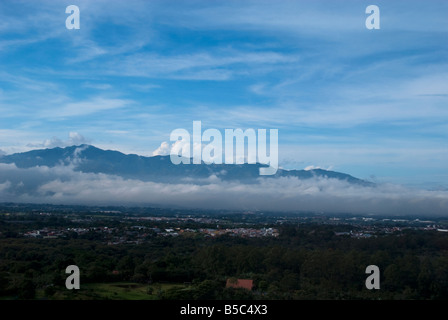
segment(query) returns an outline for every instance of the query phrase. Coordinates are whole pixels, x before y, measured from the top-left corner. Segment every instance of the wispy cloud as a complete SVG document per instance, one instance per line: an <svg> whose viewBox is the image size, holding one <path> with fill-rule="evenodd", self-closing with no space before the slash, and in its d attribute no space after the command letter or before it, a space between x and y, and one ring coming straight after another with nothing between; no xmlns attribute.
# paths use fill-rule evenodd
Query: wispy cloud
<svg viewBox="0 0 448 320"><path fill-rule="evenodd" d="M162 56L152 53L131 55L120 61L119 69L114 61L107 65L105 71L99 70L97 71L128 76L151 77L157 77L178 79L207 80L227 80L236 75L241 75L248 72L253 68L269 65L274 66L283 63L290 63L298 60L298 57L291 55L287 55L275 52L246 52L226 49L224 50L214 50L214 52L197 52L189 54L177 54L166 56ZM244 72L240 69L245 68Z"/></svg>
<svg viewBox="0 0 448 320"><path fill-rule="evenodd" d="M108 90L113 88L111 84L105 83L98 83L90 82L88 81L83 84L84 87L93 89L102 90Z"/></svg>
<svg viewBox="0 0 448 320"><path fill-rule="evenodd" d="M144 84L131 84L130 87L138 91L147 92L154 89L161 88L161 86L156 84L146 83Z"/></svg>
<svg viewBox="0 0 448 320"><path fill-rule="evenodd" d="M51 118L63 118L81 116L89 115L94 113L116 109L123 108L132 104L132 101L128 100L108 98L99 97L95 97L90 100L84 101L73 102L67 103L60 108L44 111L42 115Z"/></svg>

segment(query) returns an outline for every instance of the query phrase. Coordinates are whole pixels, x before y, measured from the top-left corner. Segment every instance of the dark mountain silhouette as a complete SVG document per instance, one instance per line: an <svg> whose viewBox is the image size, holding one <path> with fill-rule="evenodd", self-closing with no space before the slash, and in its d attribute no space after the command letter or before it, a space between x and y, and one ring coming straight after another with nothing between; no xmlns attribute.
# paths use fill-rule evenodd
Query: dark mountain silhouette
<svg viewBox="0 0 448 320"><path fill-rule="evenodd" d="M366 186L375 184L359 179L347 174L320 169L306 170L289 170L279 169L275 175L269 176L259 176L259 168L267 166L260 164L243 164L239 165L229 164L184 164L174 165L171 161L169 156L158 156L148 157L131 154L124 154L118 151L104 150L86 144L61 148L43 149L1 156L0 163L13 163L20 168L29 168L39 166L53 167L63 165L71 165L75 171L90 173L100 173L120 176L124 178L135 179L146 181L169 182L177 182L181 179L192 179L196 182L214 175L223 180L236 180L246 183L254 182L259 178L294 177L301 179L307 179L315 177L324 177L347 181L351 183Z"/></svg>

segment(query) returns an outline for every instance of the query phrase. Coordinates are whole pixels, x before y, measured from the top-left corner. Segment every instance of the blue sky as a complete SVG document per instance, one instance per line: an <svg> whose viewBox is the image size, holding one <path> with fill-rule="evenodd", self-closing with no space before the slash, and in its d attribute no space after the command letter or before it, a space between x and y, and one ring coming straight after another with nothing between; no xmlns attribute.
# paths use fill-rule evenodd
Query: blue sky
<svg viewBox="0 0 448 320"><path fill-rule="evenodd" d="M279 129L279 165L285 168L319 167L348 173L360 178L429 188L448 187L448 2L444 1L221 1L13 1L0 1L0 151L5 153L72 144L89 143L99 147L150 156L164 142L169 141L170 132L178 127L192 130L193 120L201 120L203 128ZM381 30L369 30L365 28L366 6L374 4L380 8ZM65 29L66 7L73 4L80 8L81 27L78 31Z"/></svg>

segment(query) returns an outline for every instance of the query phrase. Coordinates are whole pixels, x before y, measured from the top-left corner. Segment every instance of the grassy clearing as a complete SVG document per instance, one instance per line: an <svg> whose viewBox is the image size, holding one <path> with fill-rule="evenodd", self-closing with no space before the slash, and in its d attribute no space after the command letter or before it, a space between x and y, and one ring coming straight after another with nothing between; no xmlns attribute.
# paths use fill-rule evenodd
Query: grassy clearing
<svg viewBox="0 0 448 320"><path fill-rule="evenodd" d="M42 289L38 291L36 297L38 299L73 300L155 300L160 299L162 293L174 287L183 288L187 289L188 286L181 284L158 283L150 285L128 282L118 282L114 283L95 283L81 284L81 288L78 290L69 290L59 289L49 298Z"/></svg>

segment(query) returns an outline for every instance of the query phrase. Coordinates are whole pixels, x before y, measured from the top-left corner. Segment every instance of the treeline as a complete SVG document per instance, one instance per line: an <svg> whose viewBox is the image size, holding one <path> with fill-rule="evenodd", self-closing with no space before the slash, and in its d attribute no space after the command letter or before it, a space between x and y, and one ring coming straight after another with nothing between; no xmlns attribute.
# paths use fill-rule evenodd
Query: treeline
<svg viewBox="0 0 448 320"><path fill-rule="evenodd" d="M335 235L335 226L309 224L298 226L282 226L279 238L246 239L224 236L216 238L157 237L142 245L124 245L108 246L98 241L85 239L31 239L3 237L0 241L0 296L23 299L35 298L36 290L43 290L47 298L52 298L56 290L65 290L65 268L74 263L81 270L81 283L128 281L147 284L149 287L161 282L190 283L187 291L184 286L175 287L157 296L162 299L388 299L448 299L448 234L432 231L412 231L366 239L356 239ZM365 288L366 267L373 264L380 268L381 290L369 290ZM255 280L253 291L225 289L226 279L231 277Z"/></svg>

